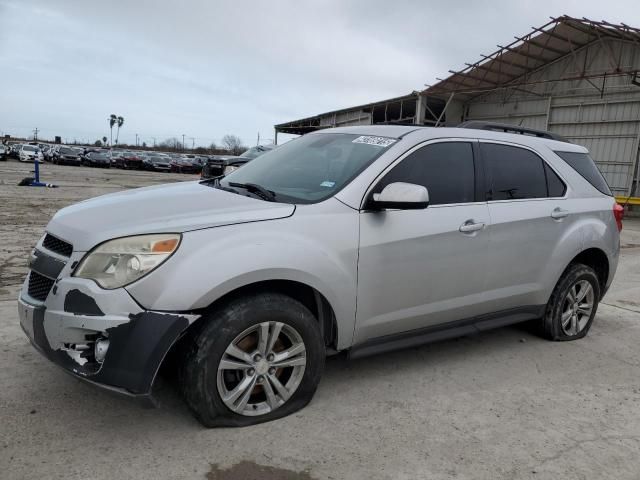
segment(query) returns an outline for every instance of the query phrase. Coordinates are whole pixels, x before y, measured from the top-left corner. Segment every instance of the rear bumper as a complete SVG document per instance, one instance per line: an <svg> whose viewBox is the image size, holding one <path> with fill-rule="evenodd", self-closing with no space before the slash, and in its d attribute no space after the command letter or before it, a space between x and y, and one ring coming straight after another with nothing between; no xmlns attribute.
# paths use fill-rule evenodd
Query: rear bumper
<svg viewBox="0 0 640 480"><path fill-rule="evenodd" d="M153 383L163 359L171 347L198 315L171 313L142 310L124 289L104 290L97 286L94 282L70 277L58 280L44 303L36 302L27 294L27 281L18 301L18 309L21 327L35 348L51 361L69 373L96 386L146 402L151 394ZM95 341L99 339L109 339L109 345L103 363L97 362L94 355Z"/></svg>
<svg viewBox="0 0 640 480"><path fill-rule="evenodd" d="M58 158L57 160L58 164L69 165L80 165L81 163L81 159L79 158Z"/></svg>
<svg viewBox="0 0 640 480"><path fill-rule="evenodd" d="M133 160L129 160L125 159L123 163L124 168L137 169L142 169L143 165L141 161Z"/></svg>

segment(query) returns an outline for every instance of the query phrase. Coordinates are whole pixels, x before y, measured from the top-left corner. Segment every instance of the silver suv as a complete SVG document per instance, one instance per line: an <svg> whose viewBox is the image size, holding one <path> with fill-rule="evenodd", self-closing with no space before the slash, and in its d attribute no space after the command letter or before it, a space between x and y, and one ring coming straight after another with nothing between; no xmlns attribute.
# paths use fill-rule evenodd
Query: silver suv
<svg viewBox="0 0 640 480"><path fill-rule="evenodd" d="M20 323L35 347L63 369L94 384L135 397L149 398L160 366L171 360L180 368L178 378L188 406L205 426L243 426L286 416L310 402L320 380L326 356L340 351L358 357L525 321L536 321L545 337L562 342L585 336L617 268L622 212L585 148L536 132L505 133L471 128L431 128L404 126L365 126L324 130L301 137L267 153L224 178L136 189L103 196L62 209L54 216L30 257L30 271L19 297Z"/></svg>

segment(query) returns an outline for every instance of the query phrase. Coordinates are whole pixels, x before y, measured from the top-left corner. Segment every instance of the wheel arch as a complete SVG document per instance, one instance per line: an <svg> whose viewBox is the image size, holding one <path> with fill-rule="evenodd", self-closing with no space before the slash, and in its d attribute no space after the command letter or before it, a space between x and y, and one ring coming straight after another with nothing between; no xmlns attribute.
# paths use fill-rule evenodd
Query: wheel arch
<svg viewBox="0 0 640 480"><path fill-rule="evenodd" d="M200 311L201 317L186 328L179 338L173 344L162 361L160 368L166 371L175 373L186 347L193 338L206 323L208 318L207 313L228 302L240 297L263 292L274 292L282 294L299 301L308 309L318 322L327 352L332 353L337 351L338 339L338 330L335 312L332 306L324 295L315 288L307 284L293 280L273 279L253 282L233 289L215 300L205 308Z"/></svg>
<svg viewBox="0 0 640 480"><path fill-rule="evenodd" d="M302 282L285 279L271 279L258 281L241 286L230 291L214 301L206 308L205 313L219 306L236 298L265 292L280 293L302 303L312 314L318 322L327 348L335 349L338 343L338 332L335 312L332 306L325 296L315 288Z"/></svg>
<svg viewBox="0 0 640 480"><path fill-rule="evenodd" d="M606 254L602 249L596 247L592 247L584 250L577 254L569 263L562 273L559 278L562 278L567 270L573 265L578 264L583 264L593 268L597 275L600 287L600 300L605 294L609 277L610 271L609 259Z"/></svg>

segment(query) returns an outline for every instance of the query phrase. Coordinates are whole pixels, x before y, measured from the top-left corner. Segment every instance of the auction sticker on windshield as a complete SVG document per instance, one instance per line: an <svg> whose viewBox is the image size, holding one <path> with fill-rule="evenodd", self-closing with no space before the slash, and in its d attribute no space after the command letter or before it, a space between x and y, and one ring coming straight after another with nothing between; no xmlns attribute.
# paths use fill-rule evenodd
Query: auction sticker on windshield
<svg viewBox="0 0 640 480"><path fill-rule="evenodd" d="M387 147L398 141L395 139L385 137L375 136L360 136L353 140L352 143L361 143L376 146L383 147Z"/></svg>

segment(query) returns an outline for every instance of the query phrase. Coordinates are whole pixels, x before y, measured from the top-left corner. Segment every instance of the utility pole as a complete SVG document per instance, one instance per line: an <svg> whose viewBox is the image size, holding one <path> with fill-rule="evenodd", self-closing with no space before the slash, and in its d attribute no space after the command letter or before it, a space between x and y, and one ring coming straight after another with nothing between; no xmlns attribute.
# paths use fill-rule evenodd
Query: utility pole
<svg viewBox="0 0 640 480"><path fill-rule="evenodd" d="M257 137L257 141L256 146L260 145L260 134L258 131Z"/></svg>
<svg viewBox="0 0 640 480"><path fill-rule="evenodd" d="M182 134L182 149L184 152L185 148L185 134Z"/></svg>
<svg viewBox="0 0 640 480"><path fill-rule="evenodd" d="M153 147L156 148L156 137L151 137L153 140Z"/></svg>
<svg viewBox="0 0 640 480"><path fill-rule="evenodd" d="M190 137L192 141L192 150L194 150L195 146L195 139L194 137Z"/></svg>
<svg viewBox="0 0 640 480"><path fill-rule="evenodd" d="M37 141L38 139L38 137L37 137L39 129L37 127L33 130L34 136L34 141Z"/></svg>
<svg viewBox="0 0 640 480"><path fill-rule="evenodd" d="M137 148L138 145L139 137L137 133L135 135L136 138L135 143Z"/></svg>

